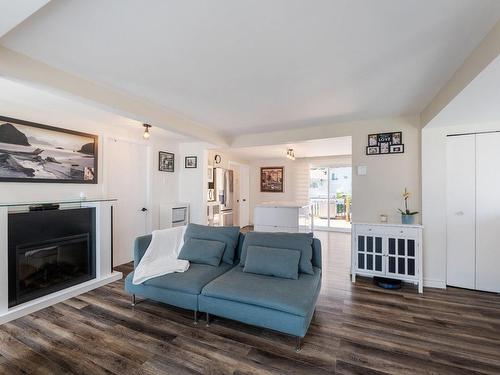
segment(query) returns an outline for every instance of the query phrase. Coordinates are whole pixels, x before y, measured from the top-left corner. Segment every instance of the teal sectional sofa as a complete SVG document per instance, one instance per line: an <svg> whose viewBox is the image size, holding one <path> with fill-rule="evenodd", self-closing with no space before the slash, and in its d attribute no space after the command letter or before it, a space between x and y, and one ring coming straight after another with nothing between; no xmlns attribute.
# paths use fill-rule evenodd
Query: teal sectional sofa
<svg viewBox="0 0 500 375"><path fill-rule="evenodd" d="M301 340L306 334L314 312L321 285L321 243L310 234L250 232L246 235L239 233L231 244L226 247L226 251L234 244L234 255L224 253L224 257L219 266L191 263L190 268L185 273L172 273L149 280L140 285L133 285L133 271L125 278L125 290L133 295L133 306L136 295L194 311L194 320L197 324L198 311L206 313L208 326L210 321L210 315L218 316L296 336L297 340L296 350L300 350ZM252 272L245 267L248 248L253 254L255 250L249 247L255 245L262 249L289 249L300 253L299 272L294 276L277 277L260 273L270 272L264 269ZM151 235L136 238L134 249L134 267L138 264L145 252L151 240ZM207 227L190 224L187 232L195 233L196 237L213 239L213 227ZM271 269L271 273L276 271L281 272L279 260ZM254 257L253 267L258 259ZM283 258L285 265L287 260Z"/></svg>

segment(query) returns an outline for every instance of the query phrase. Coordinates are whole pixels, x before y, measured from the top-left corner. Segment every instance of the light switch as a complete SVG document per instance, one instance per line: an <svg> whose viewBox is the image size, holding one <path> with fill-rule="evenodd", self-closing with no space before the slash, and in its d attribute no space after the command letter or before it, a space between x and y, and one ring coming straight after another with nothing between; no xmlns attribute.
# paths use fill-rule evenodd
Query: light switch
<svg viewBox="0 0 500 375"><path fill-rule="evenodd" d="M362 176L367 175L367 166L358 166L357 169L357 174L358 176Z"/></svg>

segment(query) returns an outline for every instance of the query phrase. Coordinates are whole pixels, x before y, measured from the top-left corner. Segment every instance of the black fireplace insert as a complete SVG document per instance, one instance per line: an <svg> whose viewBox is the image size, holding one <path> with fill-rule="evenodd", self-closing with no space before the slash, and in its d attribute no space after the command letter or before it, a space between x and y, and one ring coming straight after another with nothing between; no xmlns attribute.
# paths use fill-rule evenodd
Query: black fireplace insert
<svg viewBox="0 0 500 375"><path fill-rule="evenodd" d="M9 252L8 256L9 268L9 307L11 307L92 279L96 277L95 230L95 208L79 208L73 209L46 211L37 211L9 214Z"/></svg>

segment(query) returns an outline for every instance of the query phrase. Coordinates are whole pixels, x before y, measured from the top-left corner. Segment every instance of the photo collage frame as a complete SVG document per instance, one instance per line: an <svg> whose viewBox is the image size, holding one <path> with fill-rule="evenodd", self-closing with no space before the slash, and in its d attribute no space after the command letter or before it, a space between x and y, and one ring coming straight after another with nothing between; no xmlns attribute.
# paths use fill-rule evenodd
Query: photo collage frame
<svg viewBox="0 0 500 375"><path fill-rule="evenodd" d="M399 154L404 153L404 145L402 142L402 132L392 132L388 133L384 133L372 134L368 135L368 145L366 148L366 155L374 155L395 154Z"/></svg>

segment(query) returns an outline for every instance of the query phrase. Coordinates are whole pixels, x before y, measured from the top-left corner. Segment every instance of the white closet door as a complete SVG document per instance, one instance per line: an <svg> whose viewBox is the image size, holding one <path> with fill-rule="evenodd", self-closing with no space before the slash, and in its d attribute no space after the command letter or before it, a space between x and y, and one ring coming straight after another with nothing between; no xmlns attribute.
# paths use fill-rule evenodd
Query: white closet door
<svg viewBox="0 0 500 375"><path fill-rule="evenodd" d="M476 206L476 289L494 292L500 292L500 170L500 133L476 134L476 189L477 193Z"/></svg>
<svg viewBox="0 0 500 375"><path fill-rule="evenodd" d="M446 188L447 228L447 285L475 289L475 283L475 184L475 135L465 135L448 137L446 146L447 160L446 180L447 184Z"/></svg>

